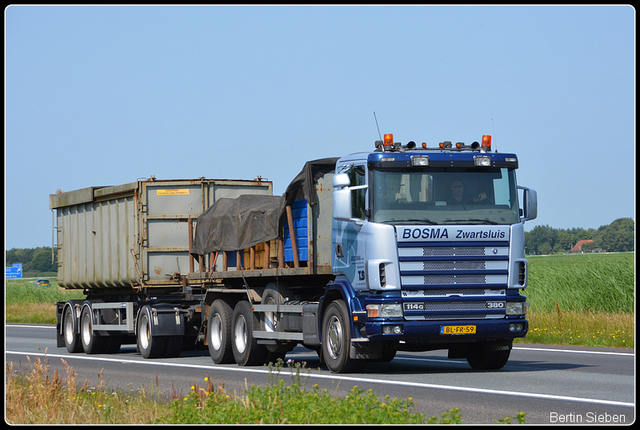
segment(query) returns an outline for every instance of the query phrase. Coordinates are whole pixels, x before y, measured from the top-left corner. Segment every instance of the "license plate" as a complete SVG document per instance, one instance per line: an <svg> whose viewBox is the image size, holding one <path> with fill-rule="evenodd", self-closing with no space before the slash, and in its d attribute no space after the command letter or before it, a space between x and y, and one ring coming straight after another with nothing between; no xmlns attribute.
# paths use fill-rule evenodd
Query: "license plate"
<svg viewBox="0 0 640 430"><path fill-rule="evenodd" d="M440 334L448 335L463 334L476 334L476 325L465 325L463 326L441 326Z"/></svg>

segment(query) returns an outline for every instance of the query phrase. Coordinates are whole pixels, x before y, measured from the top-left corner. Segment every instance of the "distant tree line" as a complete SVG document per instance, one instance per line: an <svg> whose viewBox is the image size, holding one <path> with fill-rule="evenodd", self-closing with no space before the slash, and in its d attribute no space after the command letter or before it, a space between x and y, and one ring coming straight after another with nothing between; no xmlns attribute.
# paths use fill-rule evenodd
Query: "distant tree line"
<svg viewBox="0 0 640 430"><path fill-rule="evenodd" d="M57 257L52 264L52 247L37 247L39 248L25 249L20 249L14 248L10 250L6 251L6 266L9 267L17 263L21 263L23 275L27 272L35 272L39 273L46 272L57 272Z"/></svg>
<svg viewBox="0 0 640 430"><path fill-rule="evenodd" d="M582 245L581 252L594 252L598 251L619 252L634 251L634 222L632 218L619 218L608 225L602 226L597 229L589 228L555 229L547 225L534 227L530 232L525 232L525 254L541 255L567 253L581 240L590 240L594 241Z"/></svg>

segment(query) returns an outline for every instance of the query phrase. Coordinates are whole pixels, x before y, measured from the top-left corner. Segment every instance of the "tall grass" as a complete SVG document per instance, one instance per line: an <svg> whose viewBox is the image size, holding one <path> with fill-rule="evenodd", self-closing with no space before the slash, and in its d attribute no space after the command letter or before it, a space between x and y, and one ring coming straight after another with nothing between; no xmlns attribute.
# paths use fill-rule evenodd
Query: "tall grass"
<svg viewBox="0 0 640 430"><path fill-rule="evenodd" d="M12 362L6 364L6 401L5 416L8 423L15 424L81 424L152 423L158 420L159 410L156 398L157 391L142 390L135 392L110 389L105 385L102 371L97 373L98 383L94 385L85 380L81 387L76 381L77 374L66 361L62 360L65 367L65 375L60 375L56 369L51 373L47 357L43 361L38 357L33 360L27 355L31 370L19 371Z"/></svg>
<svg viewBox="0 0 640 430"><path fill-rule="evenodd" d="M529 284L525 291L532 311L554 311L558 307L564 311L585 311L634 313L634 268L633 253L621 253L619 254L594 254L529 257Z"/></svg>
<svg viewBox="0 0 640 430"><path fill-rule="evenodd" d="M28 356L31 367L26 373L20 373L10 362L6 366L6 420L12 424L264 424L409 424L462 423L462 418L457 408L441 413L440 417L433 416L427 419L425 415L414 411L413 399L379 398L372 390L364 391L355 386L345 397L332 396L327 390L320 390L316 384L309 389L300 375L301 364L288 365L292 370L292 384L285 384L279 375L283 365L282 361L270 367L273 377L265 387L249 386L240 394L225 390L223 382L213 383L207 374L202 387L194 383L189 394L183 395L174 392L164 397L155 389L126 392L109 388L104 383L102 371L98 373L98 384L92 386L87 380L78 388L75 371L63 360L66 375L59 375L56 369L51 375L48 359L37 358L32 362ZM515 417L520 423L524 422L526 414L520 411ZM510 422L511 417L505 417L501 422Z"/></svg>
<svg viewBox="0 0 640 430"><path fill-rule="evenodd" d="M56 280L51 280L51 287L38 287L33 284L33 280L25 279L5 280L5 312L6 322L11 323L24 323L55 324L56 320L56 315L55 302L60 301L65 301L71 299L80 299L84 297L81 290L66 290L58 286Z"/></svg>

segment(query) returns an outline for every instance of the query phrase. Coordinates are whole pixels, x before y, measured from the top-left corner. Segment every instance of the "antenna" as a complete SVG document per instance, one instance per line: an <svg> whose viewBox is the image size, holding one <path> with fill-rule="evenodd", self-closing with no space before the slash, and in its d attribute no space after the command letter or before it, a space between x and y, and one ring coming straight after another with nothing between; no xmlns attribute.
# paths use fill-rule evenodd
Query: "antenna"
<svg viewBox="0 0 640 430"><path fill-rule="evenodd" d="M496 141L495 136L496 138L495 133L495 129L494 127L493 118L491 119L492 125L492 134L494 138L494 142ZM495 148L495 152L499 152L497 150L497 144L493 147Z"/></svg>
<svg viewBox="0 0 640 430"><path fill-rule="evenodd" d="M376 124L380 140L382 140L382 139L379 128L377 119L375 111L373 111L374 117Z"/></svg>

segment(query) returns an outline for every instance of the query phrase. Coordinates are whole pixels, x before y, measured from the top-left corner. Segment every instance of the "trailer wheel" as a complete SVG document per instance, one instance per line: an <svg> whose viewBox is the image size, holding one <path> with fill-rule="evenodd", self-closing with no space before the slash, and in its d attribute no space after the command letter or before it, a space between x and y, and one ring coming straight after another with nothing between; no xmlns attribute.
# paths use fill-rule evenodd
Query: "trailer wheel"
<svg viewBox="0 0 640 430"><path fill-rule="evenodd" d="M158 358L162 357L162 353L166 338L158 336L154 336L152 332L151 309L149 306L144 306L140 312L137 328L137 346L143 358Z"/></svg>
<svg viewBox="0 0 640 430"><path fill-rule="evenodd" d="M247 366L263 364L267 351L264 345L258 344L256 339L253 336L254 327L258 327L259 323L248 301L240 301L235 307L232 318L232 345L233 355L236 363L242 366Z"/></svg>
<svg viewBox="0 0 640 430"><path fill-rule="evenodd" d="M184 336L164 336L164 348L162 354L162 358L170 358L177 357L181 354L183 347Z"/></svg>
<svg viewBox="0 0 640 430"><path fill-rule="evenodd" d="M92 312L90 306L86 305L82 309L80 324L80 337L83 349L86 354L97 354L104 353L106 350L108 338L103 338L92 330L93 321L92 320Z"/></svg>
<svg viewBox="0 0 640 430"><path fill-rule="evenodd" d="M365 363L364 360L351 359L349 355L351 335L347 308L345 302L341 300L337 300L330 303L326 311L323 316L322 331L322 356L327 366L332 372L337 373L355 372L361 370Z"/></svg>
<svg viewBox="0 0 640 430"><path fill-rule="evenodd" d="M77 353L82 351L83 349L80 339L80 336L75 332L74 328L74 324L73 309L69 306L67 306L64 311L62 328L65 345L69 353Z"/></svg>
<svg viewBox="0 0 640 430"><path fill-rule="evenodd" d="M233 311L230 303L221 299L213 301L209 312L207 324L208 349L213 362L217 364L225 364L232 363L234 359L231 343L231 333L232 317Z"/></svg>

